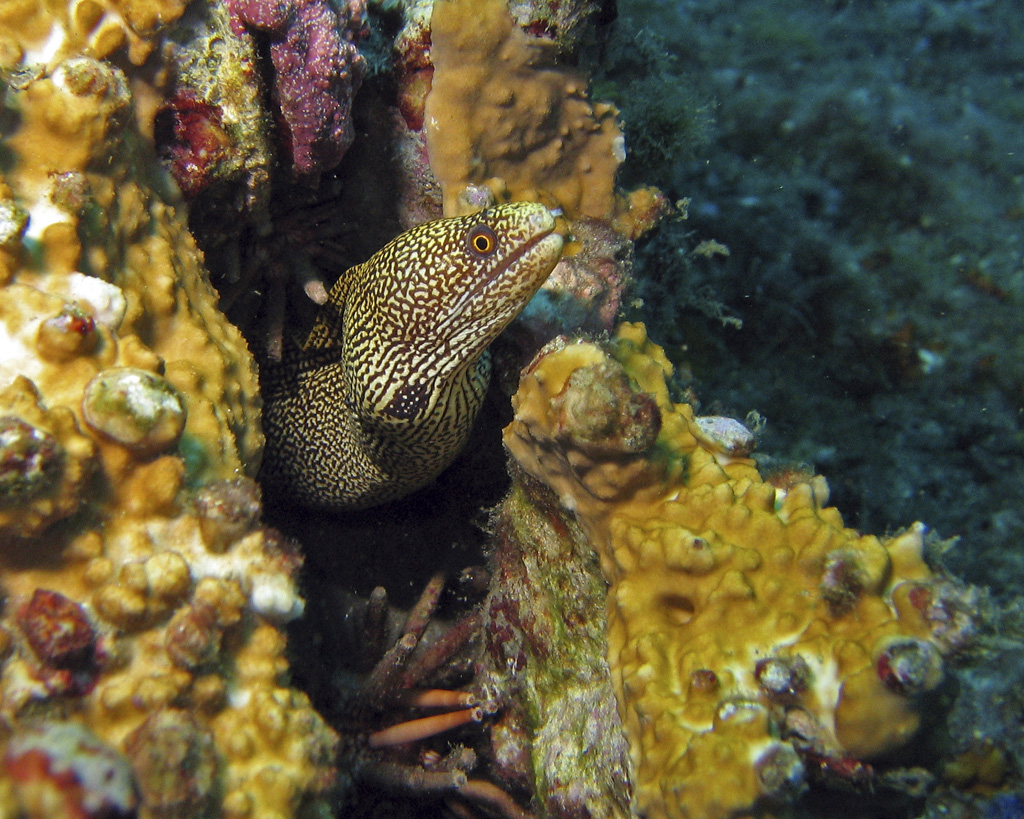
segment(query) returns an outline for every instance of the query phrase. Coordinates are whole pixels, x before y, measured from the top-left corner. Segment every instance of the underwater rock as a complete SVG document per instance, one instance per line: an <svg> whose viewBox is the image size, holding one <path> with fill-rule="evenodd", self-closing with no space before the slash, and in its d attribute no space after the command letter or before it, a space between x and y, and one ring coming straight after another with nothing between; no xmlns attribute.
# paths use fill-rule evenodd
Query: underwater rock
<svg viewBox="0 0 1024 819"><path fill-rule="evenodd" d="M490 755L497 779L511 789L531 793L542 815L551 819L625 819L630 816L630 762L606 655L605 585L591 547L582 530L553 506L519 484L493 513L490 523L493 550L491 591L485 603L486 669L503 683L505 706L490 729Z"/></svg>

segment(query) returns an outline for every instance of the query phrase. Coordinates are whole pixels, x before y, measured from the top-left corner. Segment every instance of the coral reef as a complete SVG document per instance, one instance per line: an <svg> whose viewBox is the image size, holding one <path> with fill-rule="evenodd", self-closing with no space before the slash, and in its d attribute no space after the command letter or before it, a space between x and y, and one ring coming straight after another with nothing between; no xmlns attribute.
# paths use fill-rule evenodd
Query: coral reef
<svg viewBox="0 0 1024 819"><path fill-rule="evenodd" d="M648 341L642 325L623 325L609 351L591 343L555 341L527 369L514 400L516 418L505 432L505 444L522 469L548 486L598 551L608 590L608 659L631 752L635 803L642 815L696 818L744 814L767 803L788 803L803 790L810 766L837 778L870 775L862 762L902 749L920 725L923 695L935 688L943 676L943 658L964 649L974 632L975 593L932 572L922 560L925 528L918 523L886 541L847 529L836 509L825 506L828 488L821 477L771 484L745 455L750 443L720 419L698 420L688 405L671 403L665 383L672 369L660 348Z"/></svg>
<svg viewBox="0 0 1024 819"><path fill-rule="evenodd" d="M616 173L626 153L614 106L589 101L587 72L574 66L576 48L585 31L594 36L598 8L592 3L519 3L444 1L403 3L403 24L395 43L398 108L393 128L399 165L400 220L407 223L435 217L439 199L444 214L471 213L504 201L537 200L564 213L571 241L565 260L544 286L545 298L530 308L524 335L540 340L527 345L526 358L554 333L610 330L630 279L631 240L652 229L670 209L666 199L655 188L641 188L625 195L616 188Z"/></svg>
<svg viewBox="0 0 1024 819"><path fill-rule="evenodd" d="M0 496L0 539L11 535L26 537L38 535L49 525L77 511L82 502L87 479L93 469L96 445L79 431L73 413L66 408L56 407L51 410L41 405L39 392L30 380L20 376L0 393L0 409L4 414L0 422L0 465L3 469Z"/></svg>
<svg viewBox="0 0 1024 819"><path fill-rule="evenodd" d="M595 22L600 25L615 15L614 4L589 0L509 0L507 9L517 25L527 33L553 41L561 54L574 54L591 31Z"/></svg>
<svg viewBox="0 0 1024 819"><path fill-rule="evenodd" d="M835 793L869 816L1011 817L1021 813L1019 683L1024 665L1018 605L993 616L985 598L923 562L924 546L940 547L919 523L883 539L857 533L829 506L826 482L805 467L759 468L754 434L719 405L703 414L670 399L668 358L634 325L606 343L555 341L525 371L507 436L514 486L483 526L481 485L493 504L503 489L502 453L465 452L460 475L381 513L304 520L323 547L305 590L418 588L403 572L484 559L475 549L487 539L489 564L451 617L435 579L407 617L391 614L381 589L358 605L327 594L315 601L323 620L297 624L308 651L290 668L284 628L304 613L297 546L264 523L256 474L263 444L256 371L242 336L220 313L202 261L214 265L248 329L263 299L268 358L280 357L296 305L284 283L323 301L325 281L415 223L508 200L537 199L568 217L566 256L496 361L506 387L522 356L557 333L609 331L627 302L636 239L670 208L657 190L616 191L629 126L643 179L708 137L708 99L717 99L726 138L655 179L679 198L700 188L693 219L640 251L647 281L640 293L675 345L691 341L677 307L749 298L760 310L756 363L792 361L782 340L803 343L809 356L833 346L857 366L831 368L852 394L885 378L945 397L957 382L988 385L976 408L1004 420L971 429L963 393L937 417L916 407L917 440L950 439L931 454L935 492L920 492L910 477L884 503L891 515L909 495L976 510L979 495L934 453L969 448L988 506L1019 495L1019 351L1005 348L1017 321L1018 158L993 121L1020 118L1007 65L1020 60L1013 26L979 26L1000 4L935 4L909 24L902 0L872 11L863 88L819 70L827 49L808 19L864 20L856 4L774 21L761 3L630 3L640 20L659 7L686 24L664 27L666 40L620 35L620 58L594 98L617 91L626 123L611 104L591 102L585 65L601 49L613 3L582 0L381 0L374 36L398 33L394 63L363 86L364 0L73 0L65 5L19 0L0 8L0 676L0 816L272 817L457 814L561 819L829 815ZM992 99L940 76L956 112L956 158L932 150L920 96L935 56L985 54L1002 47ZM736 290L708 295L678 273L715 275L710 260L679 237L697 224L731 245ZM779 379L789 407L772 413L810 426L853 422ZM770 369L713 362L761 400ZM1016 510L992 516L991 538L1014 543ZM331 645L345 629L357 633L348 677ZM985 203L965 200L963 177L986 179L992 194ZM766 65L782 64L787 92L776 99ZM677 95L698 62L708 88ZM692 344L698 369L725 343ZM955 330L943 315L985 306ZM927 280L926 316L906 301ZM851 474L825 458L838 493ZM792 92L806 74L820 80L813 93ZM872 810L892 794L916 805ZM1014 565L1020 550L1005 549L993 566ZM984 148L964 163L964 142ZM952 158L948 187L935 183Z"/></svg>
<svg viewBox="0 0 1024 819"><path fill-rule="evenodd" d="M352 103L367 70L356 44L367 34L363 2L239 2L193 2L177 24L166 32L162 64L133 79L139 122L189 203L188 223L222 295L222 310L253 340L257 355L265 350L273 360L280 357L286 314L301 311L326 293L323 283L357 260L351 247L339 262L335 235L346 226L335 205L343 193L353 199L361 186L378 184L371 173L342 180L336 168L355 137ZM381 244L389 237L381 225Z"/></svg>
<svg viewBox="0 0 1024 819"><path fill-rule="evenodd" d="M8 816L289 816L322 810L333 777L336 737L289 681L282 625L303 612L295 578L301 562L293 546L259 523L260 491L251 478L261 455L260 404L254 365L242 336L222 315L185 221L181 199L146 140L129 77L111 63L75 54L44 64L31 48L38 19L28 15L4 20L4 58L20 68L3 90L3 177L0 181L0 507L0 756L0 799ZM137 31L156 31L160 18L175 16L181 8L141 5L116 11L79 3L78 13L113 17ZM104 54L98 45L74 40L59 15L52 19L55 55L73 47ZM137 40L128 37L129 57L138 57Z"/></svg>
<svg viewBox="0 0 1024 819"><path fill-rule="evenodd" d="M625 195L616 189L616 174L625 152L613 107L589 101L587 76L575 51L582 38L599 39L597 4L531 2L506 4L500 0L479 3L415 1L400 4L403 23L394 43L397 104L390 129L395 148L400 223L415 224L445 214L474 212L508 200L537 200L564 212L571 241L565 261L544 285L544 298L536 302L517 332L528 357L555 332L610 331L630 280L631 241L650 229L670 210L666 199L654 188L642 188Z"/></svg>
<svg viewBox="0 0 1024 819"><path fill-rule="evenodd" d="M185 418L180 440L169 430L145 443L151 453L177 447L188 457L190 481L207 476L229 477L254 465L261 446L254 369L240 334L220 315L193 243L178 214L158 165L143 151L130 114L132 101L125 75L109 65L86 58L71 58L20 90L7 94L6 104L17 113L17 127L4 136L10 162L6 177L7 199L30 217L13 258L6 289L4 318L10 352L0 366L5 385L21 374L33 382L47 408L68 407L86 424L139 423L153 437L155 388L170 402L181 401L175 424ZM149 385L116 408L102 385L129 375L119 368L135 368L137 386ZM96 442L109 475L128 469L123 442L106 436Z"/></svg>
<svg viewBox="0 0 1024 819"><path fill-rule="evenodd" d="M632 243L608 222L594 219L580 218L573 223L571 244L563 258L542 286L537 296L528 304L521 321L514 327L517 334L529 333L537 341L529 350L534 352L555 335L574 332L601 333L613 330L627 286L631 283L632 261Z"/></svg>
<svg viewBox="0 0 1024 819"><path fill-rule="evenodd" d="M20 805L4 815L17 815L17 809L31 819L41 819L46 816L79 817L136 817L139 802L132 770L125 757L102 743L95 735L78 723L62 722L18 730L9 743L3 758L6 773L17 786Z"/></svg>

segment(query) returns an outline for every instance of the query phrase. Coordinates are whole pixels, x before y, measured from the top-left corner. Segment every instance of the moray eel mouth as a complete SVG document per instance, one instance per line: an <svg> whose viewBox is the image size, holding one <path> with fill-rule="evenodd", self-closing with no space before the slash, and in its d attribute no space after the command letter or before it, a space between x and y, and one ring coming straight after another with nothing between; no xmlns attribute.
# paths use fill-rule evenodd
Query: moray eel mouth
<svg viewBox="0 0 1024 819"><path fill-rule="evenodd" d="M565 240L563 233L555 230L558 226L557 216L560 212L553 211L546 208L531 215L528 220L533 235L507 257L503 266L497 268L488 279L489 281L499 277L503 273L515 267L518 262L526 256L531 255L553 258L557 261L560 256Z"/></svg>
<svg viewBox="0 0 1024 819"><path fill-rule="evenodd" d="M524 218L522 227L526 237L496 265L475 286L469 287L449 309L446 323L457 325L472 325L481 336L482 344L472 346L481 349L515 318L548 277L560 259L565 240L564 231L560 229L557 213L537 204L536 210ZM492 332L480 333L482 328L489 328ZM457 328L452 336L462 335Z"/></svg>

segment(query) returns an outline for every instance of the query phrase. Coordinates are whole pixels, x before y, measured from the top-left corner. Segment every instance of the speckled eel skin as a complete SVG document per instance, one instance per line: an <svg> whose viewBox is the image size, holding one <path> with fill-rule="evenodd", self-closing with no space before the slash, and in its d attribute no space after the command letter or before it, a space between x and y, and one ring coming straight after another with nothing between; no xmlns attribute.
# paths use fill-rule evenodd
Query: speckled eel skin
<svg viewBox="0 0 1024 819"><path fill-rule="evenodd" d="M474 215L440 220L420 225L398 236L368 260L346 272L333 287L303 347L266 380L264 426L267 439L262 478L268 500L286 498L308 506L337 510L365 508L396 499L431 482L460 453L483 400L490 374L487 346L518 314L547 277L560 257L563 239L555 230L555 215L538 203L518 203L496 206Z"/></svg>

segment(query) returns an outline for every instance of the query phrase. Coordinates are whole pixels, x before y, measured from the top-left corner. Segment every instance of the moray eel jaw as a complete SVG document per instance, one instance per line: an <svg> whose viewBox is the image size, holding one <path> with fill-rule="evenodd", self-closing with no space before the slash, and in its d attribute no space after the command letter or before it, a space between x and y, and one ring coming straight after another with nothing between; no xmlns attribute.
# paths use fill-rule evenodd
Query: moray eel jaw
<svg viewBox="0 0 1024 819"><path fill-rule="evenodd" d="M484 397L491 370L485 348L523 308L558 262L563 243L550 210L532 202L493 207L476 215L435 221L409 230L339 278L301 350L282 365L282 372L265 381L264 427L267 440L262 476L268 497L286 497L301 504L334 510L360 509L393 500L429 483L454 459L464 445Z"/></svg>
<svg viewBox="0 0 1024 819"><path fill-rule="evenodd" d="M440 318L437 335L448 338L454 349L464 349L468 358L480 353L522 310L546 279L559 259L563 245L563 237L555 231L556 222L553 213L543 206L533 207L532 202L512 207L519 214L524 225L522 237L513 239L507 234L499 239L495 253L505 252L504 258L481 272L479 284L457 295Z"/></svg>
<svg viewBox="0 0 1024 819"><path fill-rule="evenodd" d="M346 379L349 396L364 423L388 427L417 423L434 412L438 401L447 400L448 382L468 378L488 345L522 310L559 261L563 240L555 230L555 217L547 207L534 203L516 203L491 208L477 214L428 223L406 232L365 263L375 272L364 288L349 295L345 312ZM475 374L486 383L487 372Z"/></svg>

